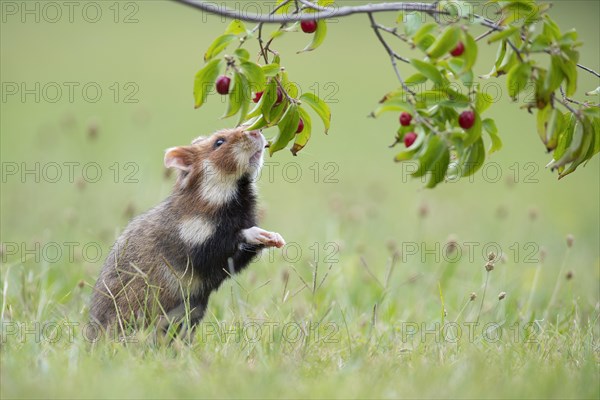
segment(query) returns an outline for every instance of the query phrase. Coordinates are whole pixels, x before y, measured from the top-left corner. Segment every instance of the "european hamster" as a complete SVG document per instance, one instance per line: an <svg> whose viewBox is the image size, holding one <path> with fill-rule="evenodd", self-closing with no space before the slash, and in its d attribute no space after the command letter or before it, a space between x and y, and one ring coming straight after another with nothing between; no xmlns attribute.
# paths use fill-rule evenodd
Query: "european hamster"
<svg viewBox="0 0 600 400"><path fill-rule="evenodd" d="M160 204L132 220L117 240L107 258L95 286L90 310L91 320L106 329L118 323L121 330L124 324L142 319L146 324L156 322L164 326L175 321L181 322L187 314L189 324L194 325L202 319L210 296L229 275L245 268L263 247L283 247L285 240L277 233L266 231L256 226L256 197L255 178L263 165L263 153L267 143L260 131L247 131L242 128L220 130L208 137L199 137L189 145L167 149L164 158L164 165L177 171L178 175L172 193Z"/></svg>

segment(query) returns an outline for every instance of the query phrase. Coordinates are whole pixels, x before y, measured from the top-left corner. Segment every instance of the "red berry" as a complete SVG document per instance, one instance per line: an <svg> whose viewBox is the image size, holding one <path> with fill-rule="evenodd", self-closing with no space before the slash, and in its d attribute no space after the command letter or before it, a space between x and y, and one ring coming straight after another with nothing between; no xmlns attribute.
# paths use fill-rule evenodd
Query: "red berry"
<svg viewBox="0 0 600 400"><path fill-rule="evenodd" d="M279 105L283 100L283 93L279 87L277 89L277 98L275 104L275 105Z"/></svg>
<svg viewBox="0 0 600 400"><path fill-rule="evenodd" d="M224 75L218 78L216 82L216 90L219 94L224 95L228 94L229 92L230 83L231 79Z"/></svg>
<svg viewBox="0 0 600 400"><path fill-rule="evenodd" d="M464 111L464 112L460 114L458 121L460 126L464 129L469 129L474 125L475 119L475 115L473 111Z"/></svg>
<svg viewBox="0 0 600 400"><path fill-rule="evenodd" d="M406 147L410 147L415 141L417 137L417 134L414 132L409 132L404 135L404 143Z"/></svg>
<svg viewBox="0 0 600 400"><path fill-rule="evenodd" d="M258 103L260 100L264 92L260 91L262 92L257 92L255 93L255 97L253 98L253 102L256 103Z"/></svg>
<svg viewBox="0 0 600 400"><path fill-rule="evenodd" d="M301 25L301 28L304 33L314 33L317 29L317 22L314 20L310 20L306 21L302 21L300 25Z"/></svg>
<svg viewBox="0 0 600 400"><path fill-rule="evenodd" d="M300 118L298 124L297 131L296 129L296 134L302 132L304 128L304 123L302 119L303 118Z"/></svg>
<svg viewBox="0 0 600 400"><path fill-rule="evenodd" d="M406 112L402 112L399 119L401 125L404 126L408 126L411 124L412 116L412 115Z"/></svg>
<svg viewBox="0 0 600 400"><path fill-rule="evenodd" d="M460 41L457 45L450 53L452 56L457 57L463 54L465 49L464 44L461 42Z"/></svg>

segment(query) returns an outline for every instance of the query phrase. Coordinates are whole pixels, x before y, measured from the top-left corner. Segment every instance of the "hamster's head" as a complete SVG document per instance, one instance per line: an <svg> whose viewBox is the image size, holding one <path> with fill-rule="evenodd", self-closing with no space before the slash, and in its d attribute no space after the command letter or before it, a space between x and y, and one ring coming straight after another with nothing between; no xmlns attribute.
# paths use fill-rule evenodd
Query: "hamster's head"
<svg viewBox="0 0 600 400"><path fill-rule="evenodd" d="M199 188L205 199L214 197L219 192L227 194L236 188L236 183L243 177L253 180L257 177L263 163L264 152L267 142L261 132L257 130L250 131L241 127L233 129L226 129L218 131L207 137L199 137L192 141L191 145L174 147L166 150L164 161L166 167L178 170L177 187L182 190Z"/></svg>

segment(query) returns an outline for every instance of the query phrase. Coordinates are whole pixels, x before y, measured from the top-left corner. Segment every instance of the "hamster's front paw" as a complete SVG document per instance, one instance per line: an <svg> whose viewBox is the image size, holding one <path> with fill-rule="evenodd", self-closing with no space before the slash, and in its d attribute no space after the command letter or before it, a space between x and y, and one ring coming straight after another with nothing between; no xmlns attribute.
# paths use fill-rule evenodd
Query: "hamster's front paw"
<svg viewBox="0 0 600 400"><path fill-rule="evenodd" d="M286 244L285 241L281 235L275 232L270 232L255 226L248 229L242 230L242 234L247 243L259 245L260 244L264 245L268 247L276 247L281 248Z"/></svg>

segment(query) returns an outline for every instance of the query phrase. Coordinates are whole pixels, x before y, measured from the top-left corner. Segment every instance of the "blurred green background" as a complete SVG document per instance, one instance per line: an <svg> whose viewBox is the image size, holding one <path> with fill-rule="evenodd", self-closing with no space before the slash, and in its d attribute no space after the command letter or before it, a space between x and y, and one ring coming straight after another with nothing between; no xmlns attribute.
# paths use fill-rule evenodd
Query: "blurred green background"
<svg viewBox="0 0 600 400"><path fill-rule="evenodd" d="M226 21L171 2L121 3L118 7L100 2L102 15L98 23L86 23L84 14L93 19L95 8L82 6L70 24L65 9L59 23L44 22L44 7L40 5L40 23L34 23L34 16L6 15L2 28L2 83L16 83L32 90L39 81L39 103L33 94L7 94L2 104L2 162L17 162L19 173L5 176L2 193L2 240L60 239L66 241L100 240L105 246L111 244L116 228L125 224L124 209L143 211L167 196L172 182L163 180L162 152L168 147L188 143L192 138L235 123L235 119L220 120L225 104L214 94L203 109L193 110L192 85L195 72L203 66L202 56L209 42L226 28ZM450 232L474 240L484 226L495 225L497 208L502 206L518 216L504 238L506 244L518 239L530 208L536 208L547 226L543 233L561 238L570 231L589 244L590 257L598 257L598 159L560 183L544 166L550 159L535 134L535 119L509 101L504 91L498 95L498 103L489 113L497 120L505 147L486 161L492 164L473 179L443 185L437 190L422 190L422 182L410 180L407 166L392 163L396 149L389 149L397 124L397 116L388 114L377 120L366 118L383 94L397 86L384 50L375 40L363 14L331 23L327 42L317 52L295 54L309 39L302 33L289 34L275 48L281 52L285 67L303 91L319 91L333 111L333 124L329 136L319 134L318 120L309 146L296 159L286 150L267 160L272 163L272 179L263 179L260 188L268 212L265 226L279 230L290 240L304 240L293 230L298 224L317 241L326 241L328 219L314 218L315 210L330 212L331 199L339 199L362 216L361 224L347 240L411 240L421 202L431 207L431 223L441 234L440 241ZM557 2L552 12L563 30L577 28L585 44L580 62L593 68L598 66L597 2ZM74 180L94 181L97 168L86 163L97 162L102 175L96 183L80 186L70 183L66 162L74 162ZM482 46L477 72L487 73L496 47ZM270 3L230 2L229 6L251 12ZM579 94L597 86L589 74L580 74ZM35 174L20 178L23 167L33 168L40 162L40 182L35 182ZM56 170L49 162L59 163L61 176L56 184L44 179L44 167L51 181ZM491 95L497 88L504 89L504 81L488 81ZM56 103L52 102L56 85L63 89ZM98 86L102 91L98 101L92 104ZM97 139L90 140L90 129L97 129ZM505 185L506 179L518 180L513 187ZM412 72L408 66L400 66L406 76ZM410 50L399 46L401 53L410 55ZM74 87L71 104L68 83ZM140 183L126 183L129 175ZM294 177L298 169L302 175L297 183ZM49 7L45 19L54 18ZM339 182L327 184L329 175Z"/></svg>
<svg viewBox="0 0 600 400"><path fill-rule="evenodd" d="M592 317L598 314L600 267L599 157L561 181L543 167L551 160L535 132L535 117L507 99L504 77L489 85L503 90L487 115L495 118L505 147L485 161L491 165L470 180L442 184L433 190L423 189L423 183L409 178L406 166L392 162L397 149L390 149L398 124L397 115L385 114L377 120L366 117L384 94L398 86L387 56L371 31L365 14L330 22L326 42L314 52L296 54L311 38L302 32L289 33L274 43L291 78L304 91L315 91L328 102L333 114L330 134L322 135L320 121L313 119L313 138L297 158L286 150L266 159L274 175L263 175L259 184L264 215L263 228L280 232L288 242L298 243L303 252L302 261L292 265L310 280L311 244L339 244L324 301L342 303L356 327L368 320L378 298L360 261L362 256L376 275L383 276L390 248L408 243L444 244L450 235L460 243L477 242L476 259L461 258L458 273L472 278L456 280L447 294L446 307L455 316L467 294L481 286L482 245L499 242L507 258L502 267L503 281L490 291L493 298L501 289L522 296L512 300L515 313L527 296L541 248L547 260L539 284L545 291L538 305L549 298L560 271L574 271L571 291ZM60 305L45 317L67 316L84 321L91 288L76 289L80 279L92 285L110 246L130 217L155 205L169 193L174 178L165 176L162 159L165 148L188 143L196 136L234 125L235 119L219 120L226 106L216 94L200 110L193 110L193 75L203 66L203 54L213 39L224 30L228 22L169 1L95 2L103 14L97 23L87 22L81 12L85 9L94 17L96 8L79 1L71 23L65 6L56 24L43 19L44 2L16 2L18 7L40 7L41 18L9 14L2 0L1 59L2 102L0 119L2 175L0 241L22 244L79 242L74 262L63 257L56 263L21 261L22 251L3 258L4 307L6 320L33 317L19 310L18 277L7 278L7 265L51 277L49 297L35 299ZM392 279L397 283L384 302L390 320L429 320L439 315L439 293L435 277L442 263L420 252L400 262ZM583 42L581 63L599 71L599 1L555 1L551 14L563 31L576 27ZM273 278L264 299L281 295L281 271L291 271L281 256L273 263L261 262L239 278L249 288ZM7 378L13 380L4 394L40 396L39 391L3 368L3 387ZM231 281L211 299L214 314L225 317L230 303ZM481 44L476 73L488 73L497 47ZM80 254L85 243L99 243L104 256L93 263ZM580 71L578 98L598 86L598 80ZM230 2L225 4L251 12L268 9L269 2ZM566 234L574 234L576 245L562 270ZM425 276L426 285L404 289L403 282L416 274ZM268 301L249 301L248 308L255 316L270 307ZM18 358L3 346L3 365L19 367ZM49 91L21 97L22 82L31 90L38 83ZM56 183L43 179L45 170L52 178L55 170L48 163L59 163L62 176ZM102 173L97 182L85 182L96 175L93 166L82 176L82 166L97 163ZM30 174L21 180L21 168L34 168L39 163L41 181ZM290 310L310 309L310 299L288 303ZM398 42L398 53L415 58L417 54ZM70 182L65 162L74 162L74 181ZM377 16L381 23L393 24L394 14ZM593 369L581 379L594 388ZM53 388L64 395L73 395L72 388ZM97 102L91 102L97 86L103 91ZM400 71L408 77L413 71L403 64ZM54 88L56 83L63 91L57 102ZM6 92L16 84L19 88L17 95ZM15 165L20 169L15 176L7 172ZM54 19L54 10L48 9L47 19ZM67 85L74 86L72 102ZM300 283L292 271L294 288ZM422 383L429 379L423 369Z"/></svg>

